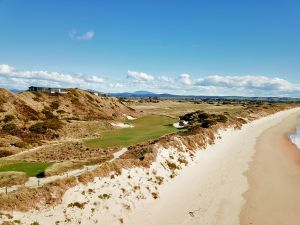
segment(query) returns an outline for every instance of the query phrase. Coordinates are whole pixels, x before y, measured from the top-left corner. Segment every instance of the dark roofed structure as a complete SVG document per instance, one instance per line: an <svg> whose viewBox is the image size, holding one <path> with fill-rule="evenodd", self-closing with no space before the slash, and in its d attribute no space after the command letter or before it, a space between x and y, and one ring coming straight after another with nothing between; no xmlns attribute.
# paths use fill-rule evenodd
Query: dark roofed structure
<svg viewBox="0 0 300 225"><path fill-rule="evenodd" d="M29 89L29 91L35 92L39 92L54 93L64 93L67 91L63 88L59 88L45 87L30 86Z"/></svg>

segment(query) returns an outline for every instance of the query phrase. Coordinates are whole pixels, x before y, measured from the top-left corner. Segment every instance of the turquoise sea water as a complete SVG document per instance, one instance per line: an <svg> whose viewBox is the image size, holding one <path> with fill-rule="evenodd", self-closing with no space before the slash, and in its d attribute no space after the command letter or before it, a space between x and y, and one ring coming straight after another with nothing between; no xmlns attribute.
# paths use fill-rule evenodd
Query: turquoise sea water
<svg viewBox="0 0 300 225"><path fill-rule="evenodd" d="M289 134L289 138L293 144L295 144L298 148L299 150L300 148L300 120L299 118L299 123L297 128L296 133Z"/></svg>

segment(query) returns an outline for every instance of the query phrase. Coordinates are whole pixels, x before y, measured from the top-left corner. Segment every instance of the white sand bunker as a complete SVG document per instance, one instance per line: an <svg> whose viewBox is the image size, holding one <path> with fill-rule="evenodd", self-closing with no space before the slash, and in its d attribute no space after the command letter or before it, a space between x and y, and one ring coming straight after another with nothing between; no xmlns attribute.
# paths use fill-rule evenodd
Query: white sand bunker
<svg viewBox="0 0 300 225"><path fill-rule="evenodd" d="M123 128L131 128L135 127L132 125L119 122L112 122L114 123L109 123L113 126Z"/></svg>
<svg viewBox="0 0 300 225"><path fill-rule="evenodd" d="M182 121L181 123L179 122L173 124L174 127L177 128L183 128L189 123L186 121Z"/></svg>
<svg viewBox="0 0 300 225"><path fill-rule="evenodd" d="M129 115L124 114L125 117L129 120L134 120L137 119Z"/></svg>

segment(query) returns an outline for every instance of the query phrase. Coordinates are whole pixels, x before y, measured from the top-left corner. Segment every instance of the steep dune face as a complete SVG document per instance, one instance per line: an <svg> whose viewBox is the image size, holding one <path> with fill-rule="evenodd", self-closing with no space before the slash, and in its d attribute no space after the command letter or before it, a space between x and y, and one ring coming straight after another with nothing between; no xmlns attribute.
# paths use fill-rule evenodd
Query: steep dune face
<svg viewBox="0 0 300 225"><path fill-rule="evenodd" d="M24 92L19 94L18 97L28 104L31 108L35 109L40 112L42 112L47 109L52 111L53 114L60 118L75 118L81 120L108 119L120 118L124 118L124 114L135 114L134 110L131 109L119 102L117 98L111 97L100 97L92 94L86 91L78 89L68 89L67 93L61 94L38 93L34 92Z"/></svg>
<svg viewBox="0 0 300 225"><path fill-rule="evenodd" d="M30 106L16 94L13 93L5 89L1 88L0 89L0 119L2 120L4 119L6 115L13 115L17 120L24 121L33 120L37 120L42 117L41 113L40 113Z"/></svg>
<svg viewBox="0 0 300 225"><path fill-rule="evenodd" d="M77 89L69 89L67 93L63 94L54 94L35 92L23 92L19 94L15 94L5 89L0 88L0 120L4 119L5 115L13 115L18 121L25 121L47 119L47 112L51 112L56 117L60 119L72 118L78 120L110 119L119 118L125 118L124 114L131 115L136 114L134 110L126 106L116 98L112 97L100 97L83 90Z"/></svg>

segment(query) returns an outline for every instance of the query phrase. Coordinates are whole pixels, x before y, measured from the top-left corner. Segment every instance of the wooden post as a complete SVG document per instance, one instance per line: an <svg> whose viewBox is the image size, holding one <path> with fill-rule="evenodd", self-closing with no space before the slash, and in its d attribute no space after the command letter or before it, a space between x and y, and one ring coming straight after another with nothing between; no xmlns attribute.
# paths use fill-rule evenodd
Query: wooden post
<svg viewBox="0 0 300 225"><path fill-rule="evenodd" d="M7 195L8 191L7 187L5 187L5 188L5 192Z"/></svg>
<svg viewBox="0 0 300 225"><path fill-rule="evenodd" d="M40 184L40 180L38 178L38 187Z"/></svg>

